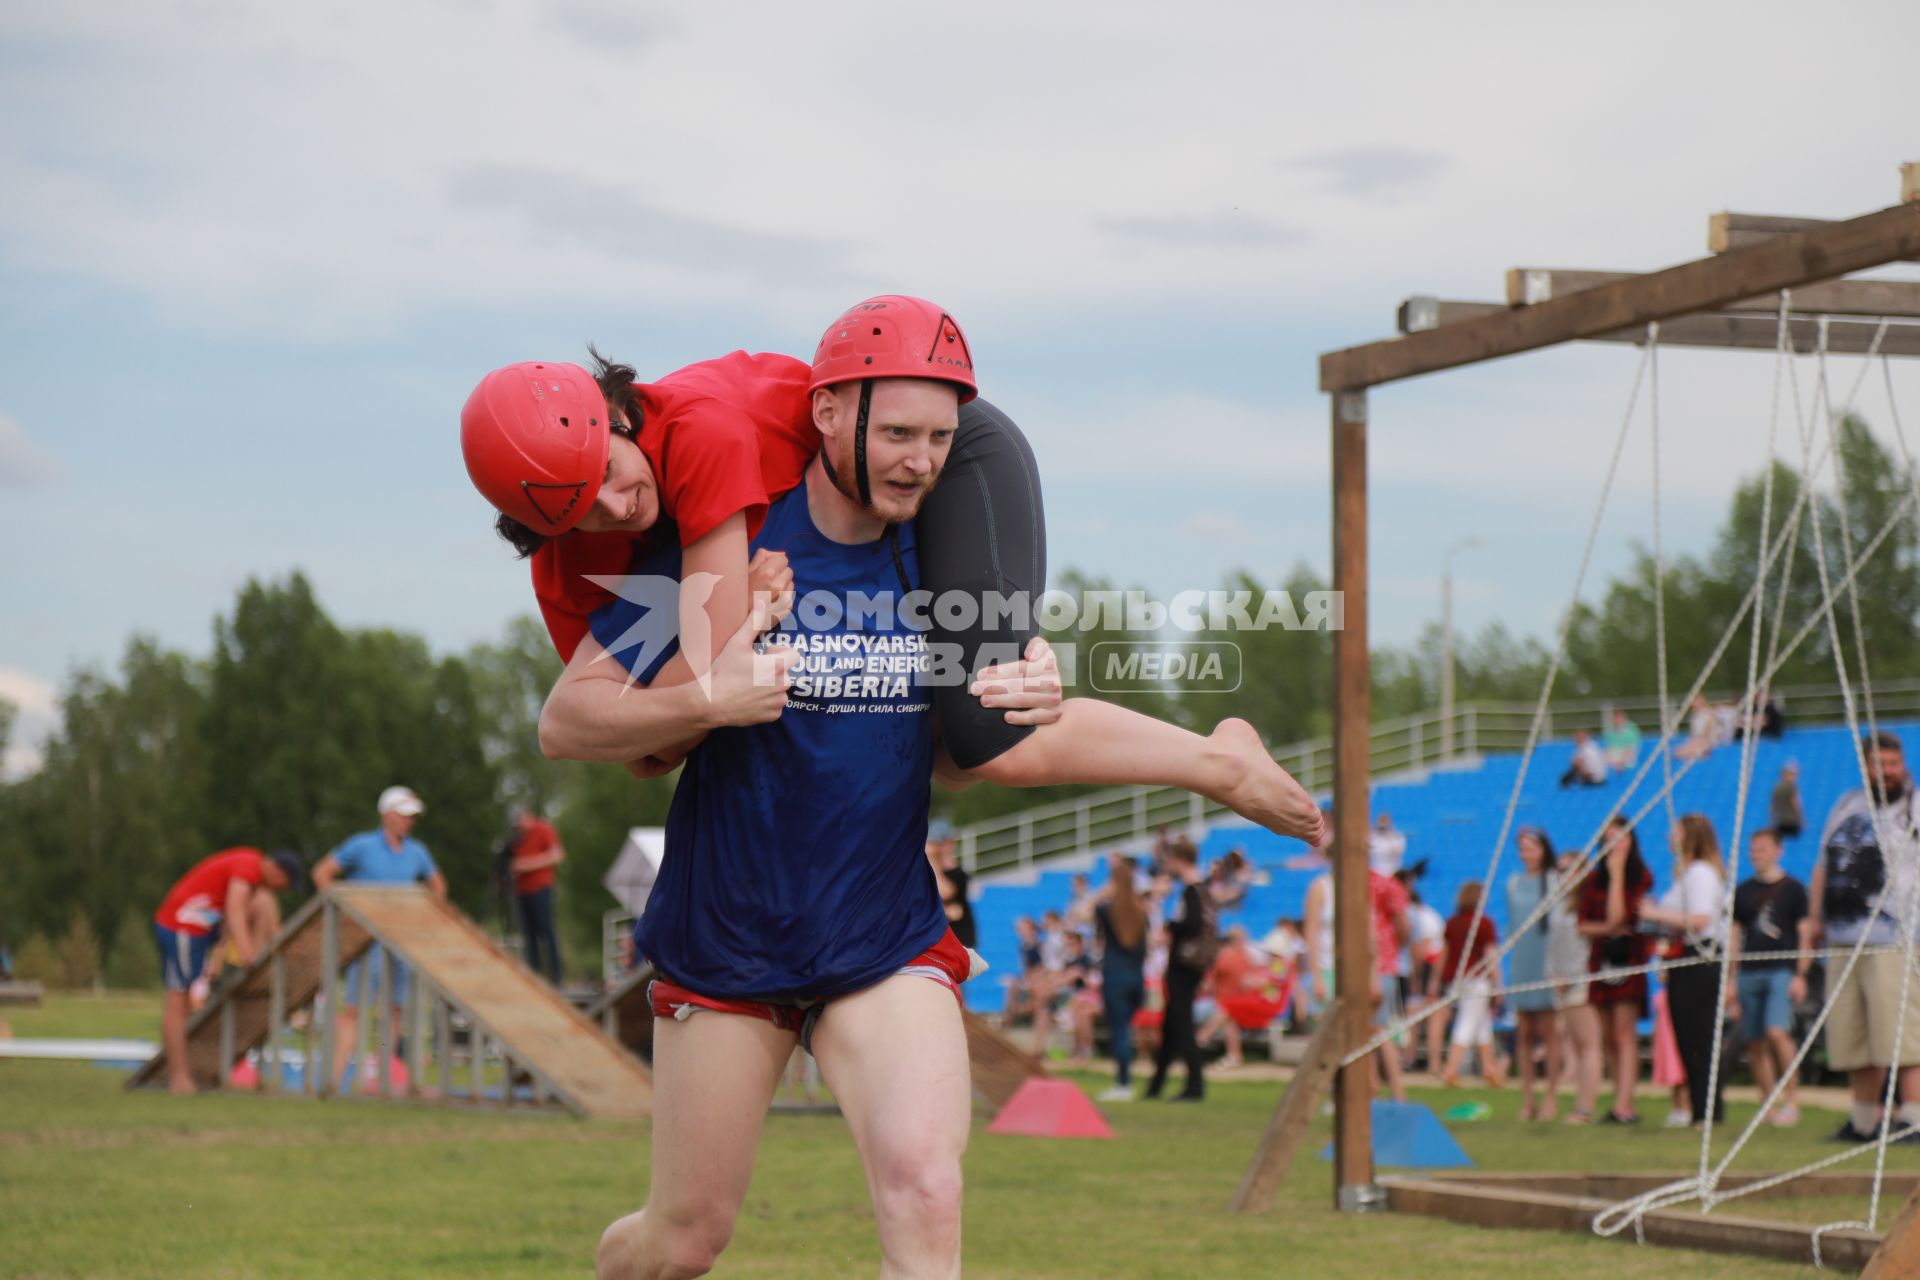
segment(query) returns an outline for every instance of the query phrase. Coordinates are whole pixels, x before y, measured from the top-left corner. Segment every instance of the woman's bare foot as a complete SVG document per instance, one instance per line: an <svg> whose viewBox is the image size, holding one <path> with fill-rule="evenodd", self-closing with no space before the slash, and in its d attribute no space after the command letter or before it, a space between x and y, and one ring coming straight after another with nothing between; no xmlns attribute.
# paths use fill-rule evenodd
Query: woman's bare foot
<svg viewBox="0 0 1920 1280"><path fill-rule="evenodd" d="M1281 835L1300 839L1315 849L1325 844L1330 837L1317 804L1298 782L1269 755L1256 729L1243 719L1231 718L1221 721L1209 739L1229 753L1236 777L1220 794L1211 796L1237 813Z"/></svg>
<svg viewBox="0 0 1920 1280"><path fill-rule="evenodd" d="M197 1088L190 1078L176 1078L169 1081L169 1092L175 1096L192 1096L197 1094Z"/></svg>

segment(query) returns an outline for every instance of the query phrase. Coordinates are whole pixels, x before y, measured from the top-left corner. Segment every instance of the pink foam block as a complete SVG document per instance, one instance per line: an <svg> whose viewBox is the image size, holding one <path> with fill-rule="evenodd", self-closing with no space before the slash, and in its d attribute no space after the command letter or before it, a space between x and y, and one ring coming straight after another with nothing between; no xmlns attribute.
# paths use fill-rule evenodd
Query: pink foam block
<svg viewBox="0 0 1920 1280"><path fill-rule="evenodd" d="M1079 1088L1069 1081L1032 1079L1023 1084L988 1126L988 1133L1043 1137L1112 1139L1114 1134L1102 1115Z"/></svg>

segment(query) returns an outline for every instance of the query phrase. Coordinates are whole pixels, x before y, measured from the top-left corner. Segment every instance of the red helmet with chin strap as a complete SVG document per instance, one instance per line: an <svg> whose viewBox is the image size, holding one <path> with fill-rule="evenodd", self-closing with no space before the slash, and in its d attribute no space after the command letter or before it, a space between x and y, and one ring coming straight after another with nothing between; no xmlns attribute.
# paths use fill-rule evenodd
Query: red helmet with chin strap
<svg viewBox="0 0 1920 1280"><path fill-rule="evenodd" d="M961 328L943 308L925 299L901 295L880 295L856 304L831 325L816 347L809 392L857 380L861 386L853 435L854 469L859 503L872 508L871 482L867 462L867 432L874 379L913 378L943 381L955 385L961 404L976 398L977 392L970 349ZM832 460L824 451L821 458L830 475L834 474Z"/></svg>
<svg viewBox="0 0 1920 1280"><path fill-rule="evenodd" d="M959 326L943 308L925 299L899 295L881 295L858 303L831 325L818 344L813 362L810 391L848 381L898 377L934 379L956 384L963 404L978 395L969 345Z"/></svg>
<svg viewBox="0 0 1920 1280"><path fill-rule="evenodd" d="M461 448L472 483L495 508L541 536L554 536L572 529L591 507L604 478L610 446L609 418L604 395L591 373L579 365L560 362L523 362L495 370L483 378L468 399L461 413Z"/></svg>

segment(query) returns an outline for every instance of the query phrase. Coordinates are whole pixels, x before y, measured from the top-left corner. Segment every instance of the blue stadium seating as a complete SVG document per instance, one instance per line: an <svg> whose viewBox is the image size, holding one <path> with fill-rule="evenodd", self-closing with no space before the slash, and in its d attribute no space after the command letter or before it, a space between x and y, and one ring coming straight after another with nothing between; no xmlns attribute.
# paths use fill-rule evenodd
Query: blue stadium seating
<svg viewBox="0 0 1920 1280"><path fill-rule="evenodd" d="M1430 860L1418 891L1444 915L1451 914L1461 884L1484 877L1520 764L1518 755L1495 755L1466 766L1435 771L1414 780L1377 782L1373 794L1373 813L1388 812L1408 838L1407 861ZM1812 869L1820 825L1834 800L1859 784L1858 767L1845 725L1790 729L1781 739L1759 742L1743 831L1767 825L1770 792L1784 762L1796 760L1809 831L1787 843L1783 866L1804 882ZM1003 1007L1006 979L1020 971L1014 919L1066 906L1075 870L1088 870L1097 883L1105 875L1097 860L1104 848L1019 878L982 880L974 890L981 951L993 969L966 989L968 1005L982 1013ZM1301 844L1234 820L1212 825L1201 846L1205 862L1237 846L1270 880L1251 889L1242 908L1223 916L1223 925L1244 924L1257 939L1280 918L1300 916L1307 885L1317 873L1284 866L1303 852ZM1602 787L1561 789L1558 783L1572 756L1571 742L1552 742L1537 749L1518 803L1515 824L1542 826L1560 849L1588 842L1632 774L1618 773ZM1739 751L1729 744L1698 763L1674 789L1675 812L1705 812L1727 841L1738 791ZM1672 872L1665 842L1665 808L1660 806L1638 828L1644 854L1663 890ZM1920 721L1881 724L1920 748ZM1639 809L1658 791L1660 769L1656 763L1632 808ZM1488 913L1505 936L1505 894L1491 894ZM1496 875L1501 884L1518 865L1510 839Z"/></svg>

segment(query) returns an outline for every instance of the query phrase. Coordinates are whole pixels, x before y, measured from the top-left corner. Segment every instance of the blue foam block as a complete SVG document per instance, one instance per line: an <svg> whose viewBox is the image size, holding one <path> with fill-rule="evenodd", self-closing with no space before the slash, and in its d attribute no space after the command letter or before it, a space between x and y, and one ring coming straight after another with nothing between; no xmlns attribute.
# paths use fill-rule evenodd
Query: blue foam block
<svg viewBox="0 0 1920 1280"><path fill-rule="evenodd" d="M1469 1168L1475 1165L1430 1108L1422 1104L1374 1101L1371 1108L1373 1157L1378 1166L1399 1168ZM1326 1162L1332 1160L1334 1147L1330 1141L1319 1157Z"/></svg>

